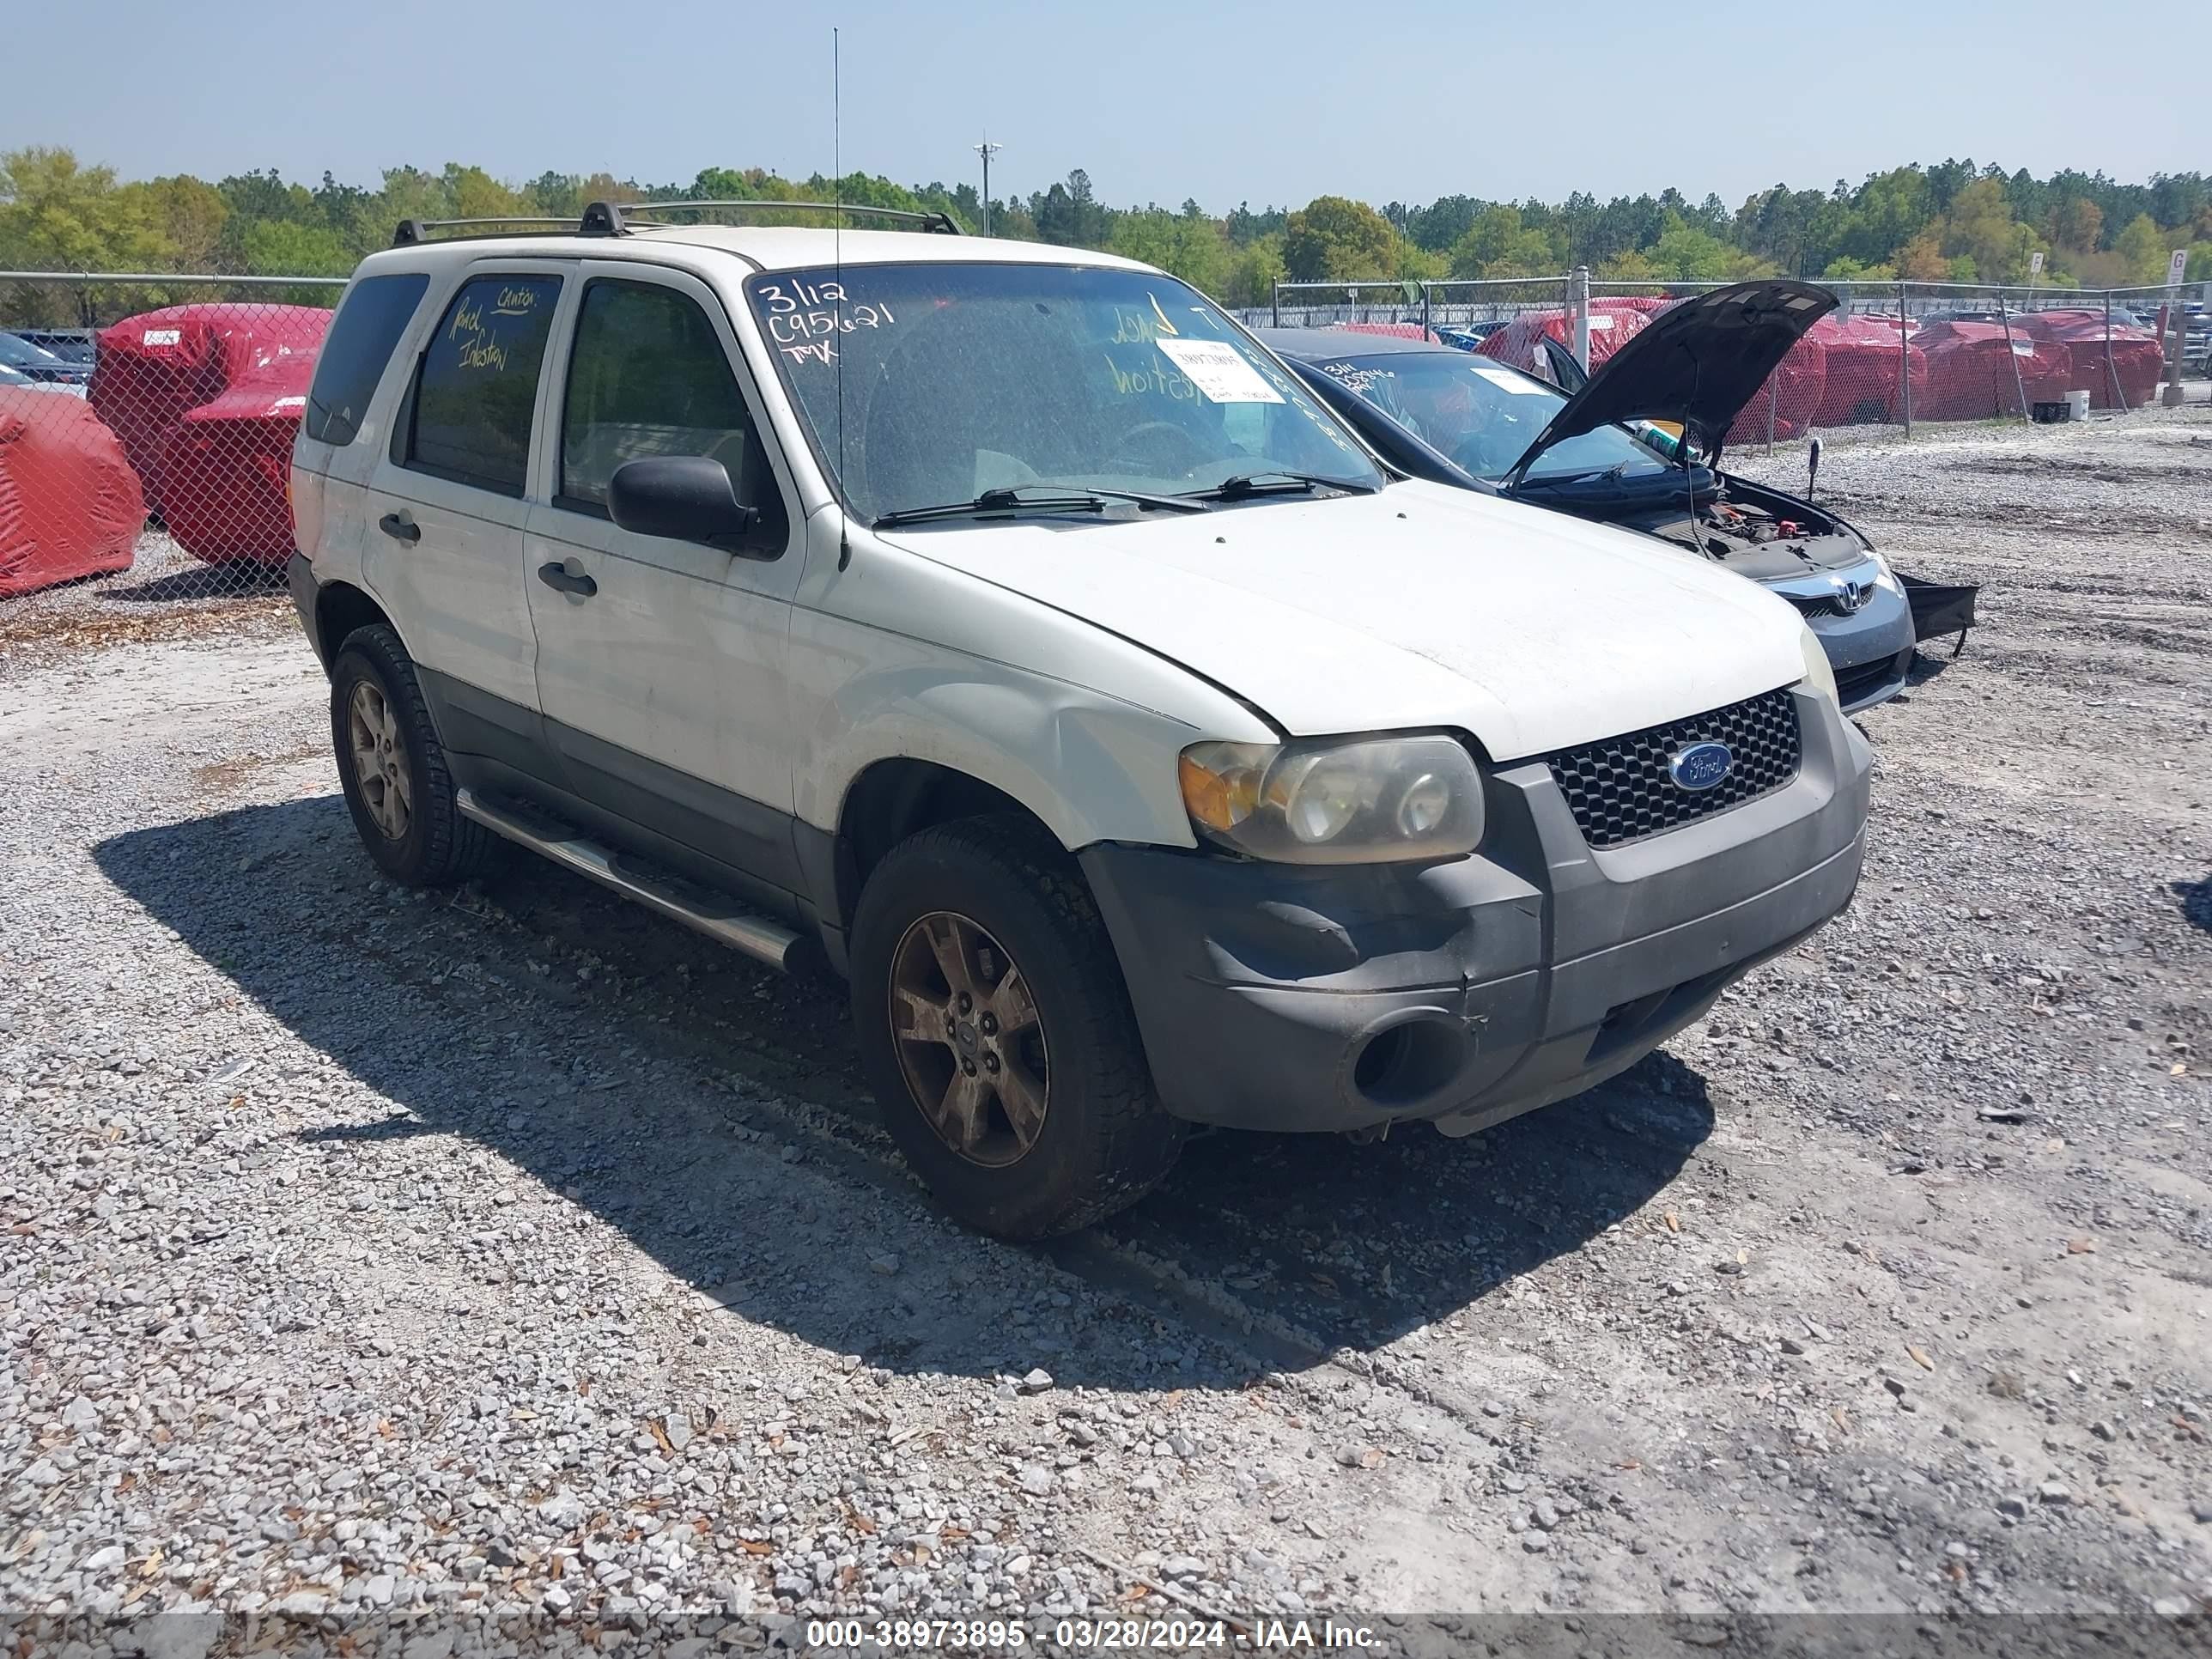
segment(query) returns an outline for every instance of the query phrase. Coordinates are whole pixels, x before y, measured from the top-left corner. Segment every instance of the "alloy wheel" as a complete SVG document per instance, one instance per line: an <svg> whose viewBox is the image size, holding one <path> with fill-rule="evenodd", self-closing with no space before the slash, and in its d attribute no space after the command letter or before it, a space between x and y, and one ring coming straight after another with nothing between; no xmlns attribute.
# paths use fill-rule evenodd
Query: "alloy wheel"
<svg viewBox="0 0 2212 1659"><path fill-rule="evenodd" d="M412 822L412 790L404 745L387 699L380 687L366 678L356 684L348 703L348 734L356 781L372 820L388 839L404 840Z"/></svg>
<svg viewBox="0 0 2212 1659"><path fill-rule="evenodd" d="M892 955L889 1015L902 1074L914 1104L947 1146L963 1158L985 1167L1006 1167L1029 1153L1043 1126L1049 1098L1049 1064L1043 1024L1024 978L1009 954L988 931L965 915L940 911L924 915L908 927Z"/></svg>

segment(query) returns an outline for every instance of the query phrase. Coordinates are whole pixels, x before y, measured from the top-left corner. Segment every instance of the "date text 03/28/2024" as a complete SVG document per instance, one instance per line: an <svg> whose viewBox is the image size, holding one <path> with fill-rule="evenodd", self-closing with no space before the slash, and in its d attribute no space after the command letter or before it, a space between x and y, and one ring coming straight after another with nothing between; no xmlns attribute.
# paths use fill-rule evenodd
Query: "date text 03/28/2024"
<svg viewBox="0 0 2212 1659"><path fill-rule="evenodd" d="M1226 1648L1241 1634L1255 1649L1294 1651L1331 1650L1359 1651L1376 1645L1370 1626L1322 1620L1263 1618L1242 1626L1221 1619L1062 1619L1033 1632L1021 1619L810 1620L805 1629L808 1649L857 1648L868 1642L896 1651L931 1649L1006 1650L1048 1642L1064 1650L1170 1652Z"/></svg>

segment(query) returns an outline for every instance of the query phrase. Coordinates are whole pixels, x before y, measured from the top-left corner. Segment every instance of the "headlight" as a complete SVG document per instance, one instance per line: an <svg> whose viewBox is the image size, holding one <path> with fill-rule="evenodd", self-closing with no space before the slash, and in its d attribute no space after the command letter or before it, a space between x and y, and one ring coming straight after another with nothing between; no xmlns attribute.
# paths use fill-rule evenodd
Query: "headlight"
<svg viewBox="0 0 2212 1659"><path fill-rule="evenodd" d="M1391 861L1459 856L1472 851L1480 841L1484 822L1480 776L1466 748L1449 737L1426 735L1341 741L1295 742L1281 745L1213 741L1191 745L1179 757L1180 789L1194 825L1205 837L1253 857L1280 862L1320 864Z"/></svg>
<svg viewBox="0 0 2212 1659"><path fill-rule="evenodd" d="M1903 586L1880 555L1869 547L1869 556L1876 568L1875 585L1899 597L1904 597Z"/></svg>
<svg viewBox="0 0 2212 1659"><path fill-rule="evenodd" d="M1801 647L1805 672L1802 683L1818 690L1832 703L1839 701L1832 668L1819 639L1809 628L1801 623Z"/></svg>

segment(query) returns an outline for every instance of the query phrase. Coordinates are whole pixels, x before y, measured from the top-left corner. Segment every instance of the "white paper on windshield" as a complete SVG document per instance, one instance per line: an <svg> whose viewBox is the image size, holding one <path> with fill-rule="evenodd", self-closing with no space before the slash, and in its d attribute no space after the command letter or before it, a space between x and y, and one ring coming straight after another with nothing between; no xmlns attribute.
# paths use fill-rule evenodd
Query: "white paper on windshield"
<svg viewBox="0 0 2212 1659"><path fill-rule="evenodd" d="M1470 365L1471 372L1506 392L1516 395L1544 395L1552 392L1552 388L1509 370Z"/></svg>
<svg viewBox="0 0 2212 1659"><path fill-rule="evenodd" d="M1592 315L1588 319L1588 325L1591 330L1600 331L1610 331L1614 326L1614 320L1611 316L1599 315Z"/></svg>
<svg viewBox="0 0 2212 1659"><path fill-rule="evenodd" d="M1224 342L1161 338L1153 342L1205 398L1212 402L1227 404L1281 403L1285 400L1232 346Z"/></svg>
<svg viewBox="0 0 2212 1659"><path fill-rule="evenodd" d="M174 328L145 329L142 336L142 344L148 347L175 346L180 343L181 330Z"/></svg>

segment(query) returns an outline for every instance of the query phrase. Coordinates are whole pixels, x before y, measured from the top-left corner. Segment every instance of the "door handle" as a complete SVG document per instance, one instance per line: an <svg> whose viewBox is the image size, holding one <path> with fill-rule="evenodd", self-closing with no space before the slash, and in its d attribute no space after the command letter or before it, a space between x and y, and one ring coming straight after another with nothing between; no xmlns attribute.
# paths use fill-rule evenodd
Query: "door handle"
<svg viewBox="0 0 2212 1659"><path fill-rule="evenodd" d="M538 571L538 578L550 586L580 598L590 598L597 592L597 585L594 579L580 569L569 568L576 562L572 560L566 563L550 562L541 565Z"/></svg>
<svg viewBox="0 0 2212 1659"><path fill-rule="evenodd" d="M420 541L421 531L408 514L395 512L384 514L380 520L380 528L386 534L403 542L412 544Z"/></svg>

